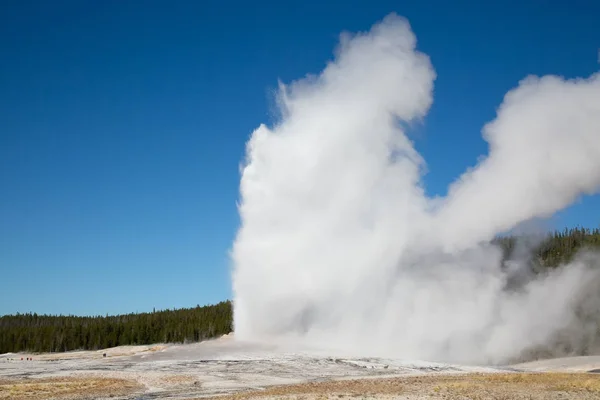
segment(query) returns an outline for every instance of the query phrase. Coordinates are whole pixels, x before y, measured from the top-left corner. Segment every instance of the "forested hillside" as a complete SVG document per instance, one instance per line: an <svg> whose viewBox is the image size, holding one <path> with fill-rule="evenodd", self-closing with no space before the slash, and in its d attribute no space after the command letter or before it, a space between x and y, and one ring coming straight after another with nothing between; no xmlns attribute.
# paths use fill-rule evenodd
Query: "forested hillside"
<svg viewBox="0 0 600 400"><path fill-rule="evenodd" d="M22 314L0 317L0 353L24 351L42 352L87 349L93 350L121 345L194 342L216 337L229 333L232 329L232 302L226 301L215 305L187 309L169 310L147 313L100 317L54 316L31 314ZM569 261L582 249L600 249L600 229L593 230L577 228L554 233L536 240L523 240L530 255L533 269L538 271L548 268L556 267ZM495 240L504 250L506 260L514 256L519 246L519 238L507 237Z"/></svg>
<svg viewBox="0 0 600 400"><path fill-rule="evenodd" d="M528 254L537 269L549 268L553 268L571 261L578 252L584 249L600 249L600 229L575 228L554 232L542 238L529 238L505 237L497 240L503 249L505 258L509 258L513 256L520 242L525 247Z"/></svg>
<svg viewBox="0 0 600 400"><path fill-rule="evenodd" d="M24 351L43 352L66 351L80 349L89 349L93 350L121 345L147 344L173 342L177 343L199 341L220 336L232 331L232 310L230 301L226 301L215 305L185 309L160 311L147 313L100 317L54 316L31 314L21 314L0 317L0 353Z"/></svg>

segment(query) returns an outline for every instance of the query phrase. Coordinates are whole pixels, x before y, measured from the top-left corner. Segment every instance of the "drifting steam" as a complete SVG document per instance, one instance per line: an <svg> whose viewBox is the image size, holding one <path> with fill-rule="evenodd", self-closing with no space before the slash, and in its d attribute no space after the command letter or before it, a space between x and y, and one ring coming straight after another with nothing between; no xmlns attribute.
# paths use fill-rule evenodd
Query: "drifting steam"
<svg viewBox="0 0 600 400"><path fill-rule="evenodd" d="M507 285L523 268L516 259L510 269L502 265L502 251L488 242L496 235L532 218L549 216L573 202L580 194L593 193L600 187L600 76L567 81L555 76L528 77L506 95L495 120L483 127L483 136L489 144L489 155L452 184L446 198L427 199L420 183L425 164L404 132L404 127L425 117L432 102L433 83L436 75L428 57L416 50L416 39L406 19L391 14L365 34L343 35L334 60L319 74L280 87L278 100L282 120L272 128L261 125L249 139L241 183L241 227L233 248L234 324L238 339L289 342L364 355L379 355L442 361L486 363L504 361L541 346L576 345L589 339L597 327L584 325L582 318L600 306L597 290L600 277L592 258L544 276Z"/></svg>

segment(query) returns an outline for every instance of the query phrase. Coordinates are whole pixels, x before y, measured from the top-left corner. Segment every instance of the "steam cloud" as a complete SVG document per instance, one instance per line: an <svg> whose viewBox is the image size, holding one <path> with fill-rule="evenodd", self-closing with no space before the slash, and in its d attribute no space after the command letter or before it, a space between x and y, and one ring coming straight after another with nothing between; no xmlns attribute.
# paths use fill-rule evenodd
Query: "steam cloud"
<svg viewBox="0 0 600 400"><path fill-rule="evenodd" d="M503 268L501 250L488 242L497 235L535 217L546 217L572 203L579 195L594 193L600 186L600 74L585 79L565 80L555 76L527 77L506 95L495 119L483 128L483 136L489 144L489 155L452 183L445 198L427 198L420 182L426 165L405 133L403 128L423 119L431 104L435 73L428 57L416 50L416 39L407 21L392 13L366 33L342 35L334 60L320 73L280 87L278 101L282 119L272 128L261 125L250 138L241 181L241 226L233 248L234 325L237 339L291 342L356 354L471 363L501 363L537 347L561 343L567 347L587 341L597 328L581 321L598 307L598 273L593 256L540 278L521 280L517 288L507 289L507 283L523 270L522 263L514 259L513 268Z"/></svg>

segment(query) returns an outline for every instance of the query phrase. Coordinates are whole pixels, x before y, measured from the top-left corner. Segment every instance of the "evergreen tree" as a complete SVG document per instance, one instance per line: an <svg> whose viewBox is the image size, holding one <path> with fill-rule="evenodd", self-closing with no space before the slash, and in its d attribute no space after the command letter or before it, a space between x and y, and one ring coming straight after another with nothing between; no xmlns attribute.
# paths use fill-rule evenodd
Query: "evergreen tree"
<svg viewBox="0 0 600 400"><path fill-rule="evenodd" d="M156 311L145 313L111 316L82 317L72 316L55 316L31 314L19 314L0 317L0 353L25 351L34 352L54 352L84 349L95 350L122 345L136 345L169 342L199 341L220 336L232 332L232 311L231 302L225 301L214 305L185 309Z"/></svg>

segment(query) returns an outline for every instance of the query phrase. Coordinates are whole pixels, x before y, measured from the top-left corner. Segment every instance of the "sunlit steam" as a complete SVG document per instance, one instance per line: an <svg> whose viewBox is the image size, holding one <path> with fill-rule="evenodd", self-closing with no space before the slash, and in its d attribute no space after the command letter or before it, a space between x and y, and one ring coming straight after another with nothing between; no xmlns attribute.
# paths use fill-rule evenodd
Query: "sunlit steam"
<svg viewBox="0 0 600 400"><path fill-rule="evenodd" d="M364 355L379 355L453 362L503 362L537 346L547 345L566 329L572 329L571 340L582 340L590 328L579 324L581 297L600 277L590 262L580 262L543 277L521 282L518 289L507 289L507 281L515 276L515 268L503 268L501 250L488 242L496 235L532 218L549 216L573 202L579 195L596 191L600 186L600 76L568 81L557 77L528 77L506 95L495 120L483 127L483 136L489 144L489 155L452 184L446 198L426 198L421 181L425 163L405 133L405 128L422 121L432 103L433 85L436 75L428 57L416 50L416 39L407 21L391 14L365 34L343 35L334 60L318 75L281 86L278 101L282 119L272 128L261 125L250 138L241 181L241 227L233 247L234 324L237 339L288 342ZM585 304L585 310L598 308L597 296Z"/></svg>

